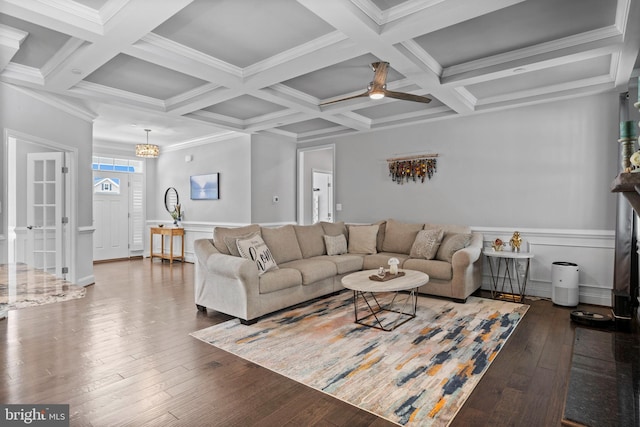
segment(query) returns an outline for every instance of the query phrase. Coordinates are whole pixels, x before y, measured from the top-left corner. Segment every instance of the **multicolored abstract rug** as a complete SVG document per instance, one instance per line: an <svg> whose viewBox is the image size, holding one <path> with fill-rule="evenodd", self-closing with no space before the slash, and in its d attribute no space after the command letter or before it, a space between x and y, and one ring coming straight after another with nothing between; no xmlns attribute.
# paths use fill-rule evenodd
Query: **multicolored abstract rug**
<svg viewBox="0 0 640 427"><path fill-rule="evenodd" d="M3 312L20 308L40 305L84 297L87 290L81 286L74 285L41 270L32 268L25 264L0 264L0 318Z"/></svg>
<svg viewBox="0 0 640 427"><path fill-rule="evenodd" d="M316 301L308 305L275 314L252 325L243 325L235 319L192 333L194 337L287 377L333 396L400 425L413 426L448 426L528 309L528 305L470 297L464 305L447 300L419 297L416 317L390 333L355 324L352 293L344 292L332 297Z"/></svg>

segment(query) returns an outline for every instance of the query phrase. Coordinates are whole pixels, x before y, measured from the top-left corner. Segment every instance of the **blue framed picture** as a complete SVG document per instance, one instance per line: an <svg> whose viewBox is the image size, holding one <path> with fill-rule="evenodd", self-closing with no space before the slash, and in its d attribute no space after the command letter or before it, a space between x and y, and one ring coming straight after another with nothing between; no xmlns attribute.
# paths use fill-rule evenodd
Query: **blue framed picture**
<svg viewBox="0 0 640 427"><path fill-rule="evenodd" d="M193 200L215 200L219 199L219 173L190 176L190 198Z"/></svg>

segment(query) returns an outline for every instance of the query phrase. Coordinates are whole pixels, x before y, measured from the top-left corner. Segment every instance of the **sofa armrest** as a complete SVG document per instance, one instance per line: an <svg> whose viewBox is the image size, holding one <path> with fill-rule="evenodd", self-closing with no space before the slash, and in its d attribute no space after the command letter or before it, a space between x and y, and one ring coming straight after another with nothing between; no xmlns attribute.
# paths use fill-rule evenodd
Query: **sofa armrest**
<svg viewBox="0 0 640 427"><path fill-rule="evenodd" d="M480 233L472 233L471 241L468 246L455 252L452 258L452 265L454 268L468 266L476 262L480 257L482 253L483 239L483 235Z"/></svg>
<svg viewBox="0 0 640 427"><path fill-rule="evenodd" d="M466 247L453 254L452 261L452 268L453 272L451 293L453 298L464 300L472 293L480 287L482 283L482 273L483 261L481 258L483 242L483 234L474 232L472 235L470 244Z"/></svg>
<svg viewBox="0 0 640 427"><path fill-rule="evenodd" d="M196 262L194 280L194 287L195 301L197 305L218 311L247 320L258 316L254 312L259 304L259 283L258 270L252 261L239 257L220 253L213 245L212 239L198 239L193 242L196 256Z"/></svg>

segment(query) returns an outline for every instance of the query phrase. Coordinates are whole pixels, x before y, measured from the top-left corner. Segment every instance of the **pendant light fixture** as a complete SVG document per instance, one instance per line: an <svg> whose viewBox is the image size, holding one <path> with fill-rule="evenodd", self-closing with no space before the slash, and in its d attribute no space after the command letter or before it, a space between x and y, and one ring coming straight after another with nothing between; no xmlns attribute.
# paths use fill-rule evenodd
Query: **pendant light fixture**
<svg viewBox="0 0 640 427"><path fill-rule="evenodd" d="M136 156L146 158L157 158L159 155L159 147L154 144L149 144L149 135L150 129L143 129L146 133L146 140L147 140L146 144L136 144Z"/></svg>

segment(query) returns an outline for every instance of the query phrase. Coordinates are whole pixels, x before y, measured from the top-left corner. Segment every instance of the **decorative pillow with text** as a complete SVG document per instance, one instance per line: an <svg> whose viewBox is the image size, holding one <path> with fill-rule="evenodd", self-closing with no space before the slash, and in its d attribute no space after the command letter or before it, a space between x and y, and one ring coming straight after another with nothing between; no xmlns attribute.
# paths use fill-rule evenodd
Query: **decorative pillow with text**
<svg viewBox="0 0 640 427"><path fill-rule="evenodd" d="M258 274L261 275L272 270L279 269L268 247L260 235L255 234L246 238L237 240L237 247L240 254L243 258L254 261L258 269Z"/></svg>

